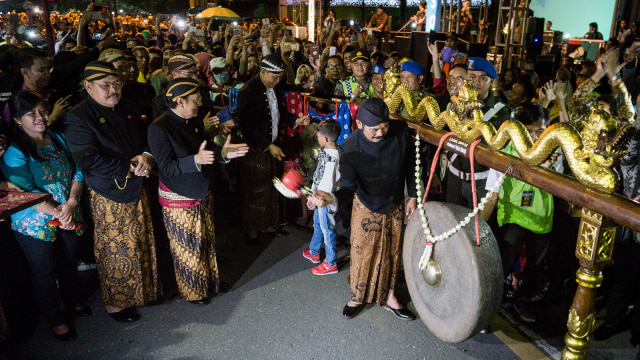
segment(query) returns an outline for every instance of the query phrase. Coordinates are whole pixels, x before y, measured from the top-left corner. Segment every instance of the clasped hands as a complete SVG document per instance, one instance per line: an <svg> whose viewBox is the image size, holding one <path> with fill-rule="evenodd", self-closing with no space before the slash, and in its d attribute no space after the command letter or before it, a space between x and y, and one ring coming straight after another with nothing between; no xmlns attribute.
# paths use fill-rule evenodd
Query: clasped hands
<svg viewBox="0 0 640 360"><path fill-rule="evenodd" d="M155 163L152 156L148 154L140 154L130 159L131 166L130 168L130 172L137 176L149 177L149 172L153 167Z"/></svg>

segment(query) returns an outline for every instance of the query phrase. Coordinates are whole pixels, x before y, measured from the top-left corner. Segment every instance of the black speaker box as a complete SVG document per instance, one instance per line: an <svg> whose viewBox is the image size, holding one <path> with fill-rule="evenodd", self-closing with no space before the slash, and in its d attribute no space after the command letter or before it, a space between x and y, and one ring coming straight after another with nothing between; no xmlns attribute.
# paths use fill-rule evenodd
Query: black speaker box
<svg viewBox="0 0 640 360"><path fill-rule="evenodd" d="M426 67L424 69L428 69L427 64L430 68L430 64L431 57L428 48L429 37L429 33L420 31L413 31L411 34L411 41L410 58Z"/></svg>
<svg viewBox="0 0 640 360"><path fill-rule="evenodd" d="M534 69L540 78L549 77L555 78L555 73L556 69L555 58L557 58L553 55L540 55L535 57L535 62Z"/></svg>
<svg viewBox="0 0 640 360"><path fill-rule="evenodd" d="M400 52L401 56L405 57L410 55L411 45L411 37L409 36L396 36L395 39L395 51Z"/></svg>
<svg viewBox="0 0 640 360"><path fill-rule="evenodd" d="M486 58L488 50L488 44L482 43L458 43L457 47L459 51L465 53L470 57L477 57Z"/></svg>

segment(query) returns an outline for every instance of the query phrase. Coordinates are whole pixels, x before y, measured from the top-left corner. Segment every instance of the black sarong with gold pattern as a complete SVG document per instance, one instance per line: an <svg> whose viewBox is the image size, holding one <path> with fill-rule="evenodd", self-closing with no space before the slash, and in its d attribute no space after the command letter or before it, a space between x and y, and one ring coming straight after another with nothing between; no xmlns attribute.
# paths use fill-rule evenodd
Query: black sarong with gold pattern
<svg viewBox="0 0 640 360"><path fill-rule="evenodd" d="M276 162L269 151L263 152L250 148L249 152L242 158L238 159L239 169L239 175L238 182L242 200L242 223L246 231L261 231L271 226L275 227L278 223L278 210L276 190L273 184L272 180L277 174L277 166Z"/></svg>
<svg viewBox="0 0 640 360"><path fill-rule="evenodd" d="M351 262L349 279L350 283L350 300L359 303L371 303L375 301L378 306L385 305L389 290L394 290L397 282L401 263L402 235L404 216L404 205L393 204L386 215L370 211L358 198L354 197L353 203L351 227Z"/></svg>
<svg viewBox="0 0 640 360"><path fill-rule="evenodd" d="M146 191L142 188L138 202L129 203L119 203L111 200L89 189L91 209L95 224L94 235L96 260L103 302L107 305L125 308L143 305L155 300L160 296L161 288L158 276L156 252L153 229Z"/></svg>

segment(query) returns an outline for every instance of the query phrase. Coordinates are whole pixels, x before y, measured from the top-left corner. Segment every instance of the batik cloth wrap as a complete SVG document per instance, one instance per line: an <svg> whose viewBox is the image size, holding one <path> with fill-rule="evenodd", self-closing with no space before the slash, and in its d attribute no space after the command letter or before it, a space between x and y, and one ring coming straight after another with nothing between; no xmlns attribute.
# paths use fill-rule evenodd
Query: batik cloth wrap
<svg viewBox="0 0 640 360"><path fill-rule="evenodd" d="M171 252L174 264L175 276L179 291L183 298L189 301L200 300L218 292L220 284L215 248L215 235L213 221L213 214L210 201L210 192L203 201L191 199L172 192L160 182L159 191L160 202L163 207L163 218L169 240Z"/></svg>
<svg viewBox="0 0 640 360"><path fill-rule="evenodd" d="M353 202L351 229L351 261L349 281L350 285L350 300L357 303L376 303L379 307L385 304L390 290L394 290L398 280L401 261L402 239L402 233L404 217L404 205L392 205L387 214L378 214L367 209L356 195Z"/></svg>
<svg viewBox="0 0 640 360"><path fill-rule="evenodd" d="M260 231L272 226L277 226L278 208L275 188L272 184L273 177L282 175L277 173L275 161L269 151L263 152L250 148L248 153L238 162L239 170L238 184L241 191L242 203L242 219L244 228L248 231Z"/></svg>
<svg viewBox="0 0 640 360"><path fill-rule="evenodd" d="M103 302L107 305L125 308L143 305L155 300L161 295L161 287L158 276L156 250L153 229L146 191L143 187L138 201L130 203L120 203L110 200L89 188L89 198L95 226L94 234L95 248L94 248Z"/></svg>

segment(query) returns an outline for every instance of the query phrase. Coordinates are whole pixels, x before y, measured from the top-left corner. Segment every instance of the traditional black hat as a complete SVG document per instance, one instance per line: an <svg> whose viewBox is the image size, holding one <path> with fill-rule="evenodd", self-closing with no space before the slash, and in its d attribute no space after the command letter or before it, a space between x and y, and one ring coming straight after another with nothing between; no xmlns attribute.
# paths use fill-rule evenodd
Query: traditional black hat
<svg viewBox="0 0 640 360"><path fill-rule="evenodd" d="M83 75L85 80L92 81L99 80L112 75L118 77L119 75L117 71L114 67L112 63L104 61L92 61L85 67Z"/></svg>
<svg viewBox="0 0 640 360"><path fill-rule="evenodd" d="M376 98L369 98L362 103L357 112L358 120L368 127L373 127L383 123L389 122L389 110L386 104L382 99Z"/></svg>
<svg viewBox="0 0 640 360"><path fill-rule="evenodd" d="M260 68L272 73L281 73L285 71L285 66L284 62L280 56L273 54L271 54L264 57L260 65Z"/></svg>
<svg viewBox="0 0 640 360"><path fill-rule="evenodd" d="M196 66L195 60L192 55L172 55L168 61L168 71L177 71L189 69Z"/></svg>
<svg viewBox="0 0 640 360"><path fill-rule="evenodd" d="M182 97L186 97L197 92L199 87L199 84L197 80L189 78L177 78L170 81L167 85L167 89L165 95L166 100L171 102L175 102L177 98Z"/></svg>

